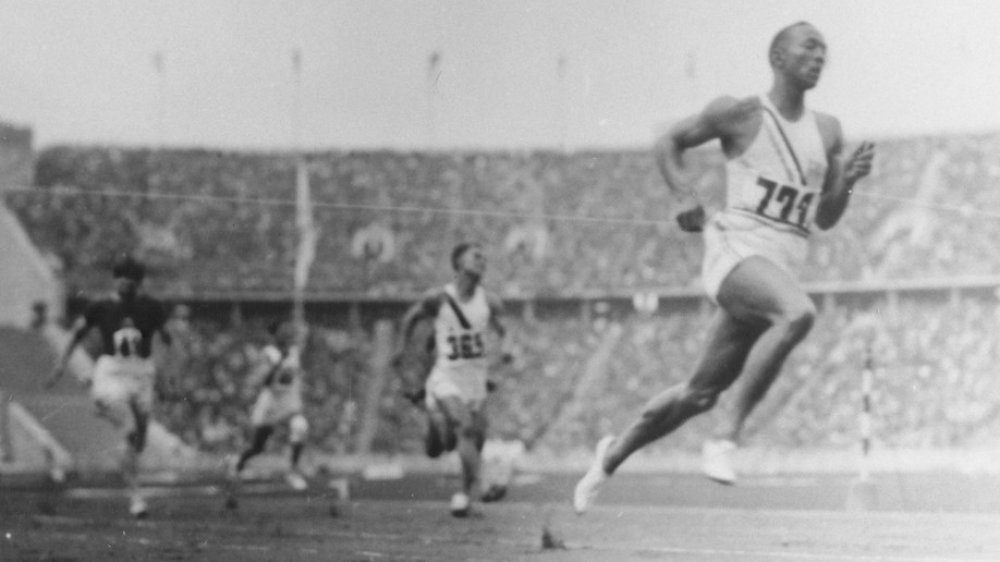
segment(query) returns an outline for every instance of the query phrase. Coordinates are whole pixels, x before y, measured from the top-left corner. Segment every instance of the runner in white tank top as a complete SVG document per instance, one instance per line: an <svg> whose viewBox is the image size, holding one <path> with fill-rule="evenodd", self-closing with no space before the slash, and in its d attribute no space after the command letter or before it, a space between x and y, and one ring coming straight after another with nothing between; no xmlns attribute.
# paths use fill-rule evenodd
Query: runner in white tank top
<svg viewBox="0 0 1000 562"><path fill-rule="evenodd" d="M263 452L269 439L279 424L288 423L290 452L288 469L284 478L293 489L301 491L308 487L308 482L298 467L309 430L309 423L304 414L302 395L303 378L305 374L301 360L302 342L304 338L304 330L291 321L279 320L272 323L267 327L271 342L262 349L262 361L250 378L256 380L251 384L260 384L260 390L250 415L251 439L240 455L229 458L229 475L232 485L226 506L230 508L236 507L236 498L242 473L248 461Z"/></svg>
<svg viewBox="0 0 1000 562"><path fill-rule="evenodd" d="M811 110L806 109L796 122L787 120L764 94L758 97L762 119L758 134L744 152L727 160L725 167L727 172L726 207L724 214L747 217L777 230L802 236L808 236L820 197L828 166L826 152L815 115Z"/></svg>
<svg viewBox="0 0 1000 562"><path fill-rule="evenodd" d="M746 380L736 401L735 415L719 441L706 443L703 469L708 477L729 484L736 480L728 455L735 447L747 416L765 395L789 352L809 333L815 313L814 305L793 274L805 256L807 239L814 226L824 230L833 227L843 215L855 183L869 173L875 147L863 142L846 162L842 162L843 140L839 122L833 117L806 109L805 93L817 84L826 59L826 44L818 29L802 21L778 31L768 51L774 81L768 95L743 99L724 97L711 102L703 112L680 122L658 141L655 155L660 171L671 190L682 198L677 219L682 230L705 233L706 255L702 273L708 294L719 306L705 349L689 381L655 395L632 424L618 437L609 436L599 442L593 464L574 490L574 506L578 513L586 511L609 476L635 451L677 429L690 418L711 408L720 394L742 375ZM683 159L685 150L718 139L727 159L727 206L707 223L704 208L695 200Z"/></svg>
<svg viewBox="0 0 1000 562"><path fill-rule="evenodd" d="M434 331L436 360L426 384L428 406L432 408L440 397L454 396L479 409L486 397L487 374L486 345L487 329L490 323L491 311L484 288L476 286L468 302L462 302L454 283L449 283L443 289L443 302L434 321Z"/></svg>
<svg viewBox="0 0 1000 562"><path fill-rule="evenodd" d="M487 368L488 346L487 329L495 330L502 346L506 331L500 320L501 308L499 301L492 298L480 284L487 264L480 245L463 243L456 246L452 253L452 264L455 275L454 282L430 293L407 312L402 322L403 348L407 347L418 321L432 318L434 323L435 362L422 392L428 417L426 453L433 458L446 451L457 450L462 464L463 486L452 498L451 513L459 518L468 514L471 498L480 492L481 454L487 426L483 405L488 391Z"/></svg>
<svg viewBox="0 0 1000 562"><path fill-rule="evenodd" d="M705 229L705 256L702 266L702 279L707 293L714 302L723 281L740 262L752 256L761 256L795 279L807 253L807 240L812 229L828 168L826 151L815 113L806 108L796 121L786 119L765 94L755 99L759 105L760 123L757 134L743 152L727 160L726 206L709 221Z"/></svg>

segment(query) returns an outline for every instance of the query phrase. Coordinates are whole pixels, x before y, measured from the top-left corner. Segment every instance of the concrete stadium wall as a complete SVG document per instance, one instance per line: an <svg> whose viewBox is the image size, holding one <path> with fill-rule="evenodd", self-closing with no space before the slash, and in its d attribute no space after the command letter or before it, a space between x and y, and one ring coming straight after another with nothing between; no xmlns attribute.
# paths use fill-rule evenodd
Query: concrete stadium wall
<svg viewBox="0 0 1000 562"><path fill-rule="evenodd" d="M31 242L18 221L6 207L0 204L0 288L0 325L28 326L32 317L32 304L39 301L47 303L50 318L61 318L64 307L63 287L61 283L39 251Z"/></svg>

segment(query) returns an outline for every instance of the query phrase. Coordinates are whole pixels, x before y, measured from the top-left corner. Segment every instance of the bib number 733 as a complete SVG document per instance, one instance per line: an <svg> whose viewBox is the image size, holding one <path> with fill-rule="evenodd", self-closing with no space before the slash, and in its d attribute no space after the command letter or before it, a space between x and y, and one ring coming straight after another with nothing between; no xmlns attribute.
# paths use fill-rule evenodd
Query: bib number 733
<svg viewBox="0 0 1000 562"><path fill-rule="evenodd" d="M757 178L757 184L764 189L764 193L756 210L757 214L770 219L793 225L804 230L808 229L806 223L808 219L810 206L812 205L816 193L812 192L803 193L796 187L785 185L763 178Z"/></svg>

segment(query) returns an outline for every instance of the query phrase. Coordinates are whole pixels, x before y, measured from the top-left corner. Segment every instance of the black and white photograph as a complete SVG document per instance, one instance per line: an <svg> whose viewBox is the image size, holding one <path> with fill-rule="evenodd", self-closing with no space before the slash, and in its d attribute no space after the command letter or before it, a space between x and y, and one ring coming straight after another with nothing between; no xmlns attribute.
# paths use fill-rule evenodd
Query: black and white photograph
<svg viewBox="0 0 1000 562"><path fill-rule="evenodd" d="M0 561L647 562L1000 562L1000 249L1000 14L1000 2L984 0L0 0L0 250Z"/></svg>

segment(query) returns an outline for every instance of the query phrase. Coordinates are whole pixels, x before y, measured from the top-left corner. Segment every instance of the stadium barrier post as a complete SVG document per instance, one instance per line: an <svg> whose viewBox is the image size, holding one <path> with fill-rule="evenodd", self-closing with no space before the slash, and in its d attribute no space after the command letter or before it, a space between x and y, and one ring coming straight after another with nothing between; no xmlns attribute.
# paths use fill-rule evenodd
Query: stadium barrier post
<svg viewBox="0 0 1000 562"><path fill-rule="evenodd" d="M861 409L859 413L859 422L861 453L858 475L849 485L846 507L848 511L868 511L874 509L877 504L877 490L871 474L871 458L870 460L872 433L872 396L874 373L873 351L869 341L865 349L864 363L861 374Z"/></svg>
<svg viewBox="0 0 1000 562"><path fill-rule="evenodd" d="M869 481L871 476L870 469L871 435L872 429L871 395L873 383L873 366L872 355L870 347L866 351L865 363L862 373L862 408L859 421L861 444L861 461L858 478L862 481Z"/></svg>

